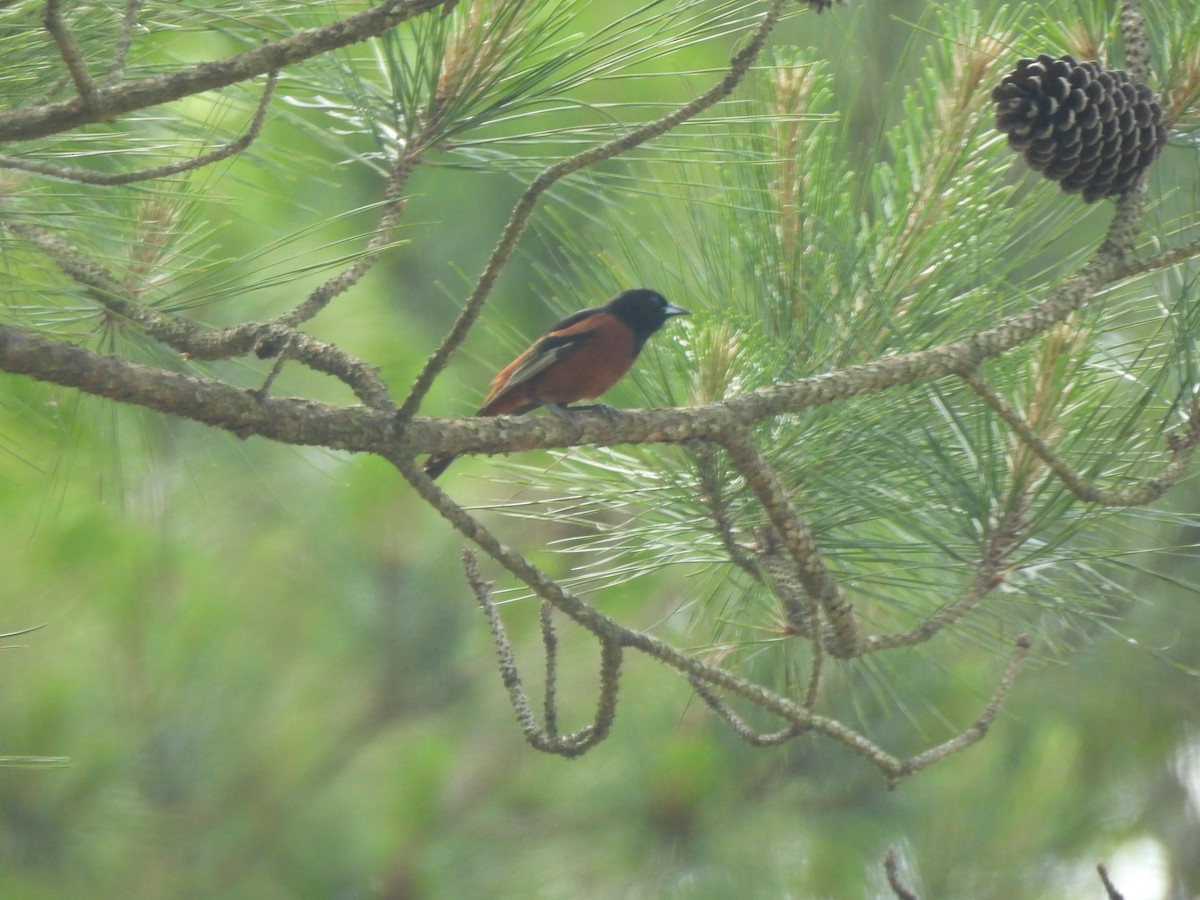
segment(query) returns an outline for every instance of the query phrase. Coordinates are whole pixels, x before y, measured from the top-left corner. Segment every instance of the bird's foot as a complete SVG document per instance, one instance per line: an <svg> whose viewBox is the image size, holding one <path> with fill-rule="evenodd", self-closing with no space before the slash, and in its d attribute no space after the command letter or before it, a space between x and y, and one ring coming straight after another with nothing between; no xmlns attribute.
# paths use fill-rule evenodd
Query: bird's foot
<svg viewBox="0 0 1200 900"><path fill-rule="evenodd" d="M620 411L610 405L599 403L570 407L571 411L593 411L602 414L611 424L615 424L618 420L620 416Z"/></svg>

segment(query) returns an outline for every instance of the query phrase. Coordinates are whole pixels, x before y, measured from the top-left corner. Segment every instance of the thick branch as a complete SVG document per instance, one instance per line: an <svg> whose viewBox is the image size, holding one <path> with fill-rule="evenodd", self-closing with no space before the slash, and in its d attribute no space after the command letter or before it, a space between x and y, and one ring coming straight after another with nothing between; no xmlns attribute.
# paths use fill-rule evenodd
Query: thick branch
<svg viewBox="0 0 1200 900"><path fill-rule="evenodd" d="M385 453L395 445L396 430L392 416L356 407L343 408L297 399L260 398L255 394L216 380L185 375L135 363L118 356L101 354L58 340L47 338L0 324L0 370L25 375L103 397L190 419L246 437L256 435L288 444L322 446L336 449Z"/></svg>
<svg viewBox="0 0 1200 900"><path fill-rule="evenodd" d="M578 413L569 422L552 416L440 419L418 418L396 425L387 415L354 408L345 409L297 400L277 400L259 404L250 394L220 382L152 369L7 326L0 326L0 369L180 416L246 435L254 434L291 444L317 444L356 451L416 454L435 452L508 453L536 449L702 440L717 441L733 431L782 414L895 387L973 371L981 359L996 356L1064 317L1083 300L1095 276L1080 275L1048 302L979 334L942 347L895 356L749 392L723 401L688 408L622 411L614 418L596 413Z"/></svg>

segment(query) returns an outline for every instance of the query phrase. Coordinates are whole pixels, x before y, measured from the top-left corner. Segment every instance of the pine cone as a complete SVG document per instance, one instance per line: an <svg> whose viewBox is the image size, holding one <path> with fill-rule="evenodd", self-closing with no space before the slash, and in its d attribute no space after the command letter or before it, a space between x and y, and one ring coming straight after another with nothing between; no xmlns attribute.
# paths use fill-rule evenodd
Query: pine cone
<svg viewBox="0 0 1200 900"><path fill-rule="evenodd" d="M997 129L1007 134L1010 146L1024 156L1029 165L1070 193L1081 192L1086 203L1124 192L1157 157L1167 138L1162 109L1152 89L1121 70L1106 71L1099 62L1078 62L1070 55L1055 58L1043 53L1036 59L1020 59L1015 71L1005 76L993 92Z"/></svg>

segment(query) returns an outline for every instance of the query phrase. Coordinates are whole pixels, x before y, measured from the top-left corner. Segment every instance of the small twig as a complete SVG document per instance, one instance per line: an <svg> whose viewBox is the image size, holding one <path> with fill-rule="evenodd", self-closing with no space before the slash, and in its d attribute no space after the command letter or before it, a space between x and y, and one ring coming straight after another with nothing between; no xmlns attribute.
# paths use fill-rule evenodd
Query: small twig
<svg viewBox="0 0 1200 900"><path fill-rule="evenodd" d="M400 157L390 168L385 182L383 198L383 211L375 231L367 243L362 254L341 272L315 289L306 300L294 309L278 317L274 322L289 327L296 327L310 320L326 307L332 300L352 287L376 264L400 220L408 200L403 194L405 185L419 162L417 153L409 152Z"/></svg>
<svg viewBox="0 0 1200 900"><path fill-rule="evenodd" d="M919 625L902 632L869 636L862 641L861 653L865 654L925 643L945 628L957 622L981 604L991 592L1003 582L1007 555L1021 540L1025 527L1024 515L1028 502L1028 495L1022 495L1013 501L1004 517L997 522L983 547L972 579L958 600L935 613Z"/></svg>
<svg viewBox="0 0 1200 900"><path fill-rule="evenodd" d="M471 548L463 548L463 564L467 579L486 617L496 643L502 680L527 741L538 751L570 758L580 756L607 737L615 717L622 653L619 642L601 638L600 688L596 714L592 724L566 735L559 735L556 728L557 714L552 717L555 729L539 727L522 683L508 636L491 595L492 583L483 580L478 570L476 554ZM548 693L547 704L553 704Z"/></svg>
<svg viewBox="0 0 1200 900"><path fill-rule="evenodd" d="M543 716L547 733L552 737L558 737L556 696L557 676L557 637L552 619L553 607L549 601L542 599L539 610L545 662L545 688Z"/></svg>
<svg viewBox="0 0 1200 900"><path fill-rule="evenodd" d="M120 83L123 79L129 51L132 43L134 30L137 26L138 18L144 0L127 0L125 11L115 44L112 59L107 76L104 83L107 88Z"/></svg>
<svg viewBox="0 0 1200 900"><path fill-rule="evenodd" d="M1012 655L997 685L992 698L983 712L973 725L961 734L937 746L904 760L896 772L890 774L890 785L894 787L899 781L955 753L961 752L983 739L1003 705L1016 681L1025 662L1031 645L1029 637L1023 634L1017 637Z"/></svg>
<svg viewBox="0 0 1200 900"><path fill-rule="evenodd" d="M261 386L257 389L256 394L261 398L267 397L275 381L281 373L288 359L292 358L292 348L295 335L289 335L282 348L278 353L272 366Z"/></svg>
<svg viewBox="0 0 1200 900"><path fill-rule="evenodd" d="M78 102L83 110L92 110L97 107L97 88L91 78L79 47L62 14L62 0L46 0L46 8L44 20L45 27L52 36L65 63L78 92Z"/></svg>
<svg viewBox="0 0 1200 900"><path fill-rule="evenodd" d="M1097 864L1097 871L1105 889L1108 900L1124 900L1124 895L1119 891L1111 880L1105 863L1102 862Z"/></svg>
<svg viewBox="0 0 1200 900"><path fill-rule="evenodd" d="M741 739L752 746L761 747L779 746L792 740L809 729L803 725L791 724L782 729L772 732L760 732L752 728L713 692L704 682L697 678L689 678L690 683L695 691L718 717L722 719Z"/></svg>
<svg viewBox="0 0 1200 900"><path fill-rule="evenodd" d="M737 539L735 524L732 519L723 481L716 462L716 450L712 443L703 443L695 448L694 452L697 463L698 485L718 535L731 561L757 580L761 577L752 555L746 551Z"/></svg>
<svg viewBox="0 0 1200 900"><path fill-rule="evenodd" d="M602 161L615 157L668 132L728 96L741 81L757 57L782 13L786 0L774 0L745 45L733 55L726 73L717 84L693 100L658 119L644 124L621 136L560 161L544 169L528 186L517 203L489 259L461 313L442 343L427 360L400 408L400 417L409 418L415 415L434 381L463 342L480 314L496 280L512 253L542 195L557 182L567 176Z"/></svg>
<svg viewBox="0 0 1200 900"><path fill-rule="evenodd" d="M1012 407L975 372L963 376L964 381L1011 427L1013 431L1081 501L1112 507L1131 507L1148 505L1156 501L1187 474L1197 445L1200 441L1200 427L1194 422L1172 442L1169 460L1159 473L1130 488L1119 490L1104 489L1085 479L1060 458L1055 451L1033 428L1017 410Z"/></svg>
<svg viewBox="0 0 1200 900"><path fill-rule="evenodd" d="M1200 238L1179 247L1164 251L1154 255L1123 263L1115 273L1117 279L1125 278L1176 265L1187 260L1200 256Z"/></svg>
<svg viewBox="0 0 1200 900"><path fill-rule="evenodd" d="M890 888L899 900L919 900L919 895L903 883L899 870L900 863L899 854L894 846L888 849L884 861L884 869Z"/></svg>
<svg viewBox="0 0 1200 900"><path fill-rule="evenodd" d="M184 172L195 170L230 157L245 150L258 136L264 122L266 113L278 81L278 70L273 70L269 75L264 91L247 131L235 140L199 157L174 163L123 173L103 173L72 166L64 166L21 158L0 156L0 168L9 168L76 182L104 186L121 185L167 177Z"/></svg>

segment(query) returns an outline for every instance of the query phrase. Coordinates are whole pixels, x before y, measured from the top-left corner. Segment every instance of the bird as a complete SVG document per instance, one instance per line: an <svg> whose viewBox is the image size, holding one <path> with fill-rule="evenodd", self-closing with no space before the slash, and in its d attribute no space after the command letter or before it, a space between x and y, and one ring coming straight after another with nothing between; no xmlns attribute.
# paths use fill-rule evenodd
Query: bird
<svg viewBox="0 0 1200 900"><path fill-rule="evenodd" d="M598 398L617 383L631 367L650 336L656 332L672 317L690 315L690 311L669 302L661 293L644 287L621 291L602 306L580 310L557 323L494 377L488 395L475 416L522 415L542 407L569 418L569 404ZM459 454L437 453L427 457L422 469L432 480L440 476Z"/></svg>

